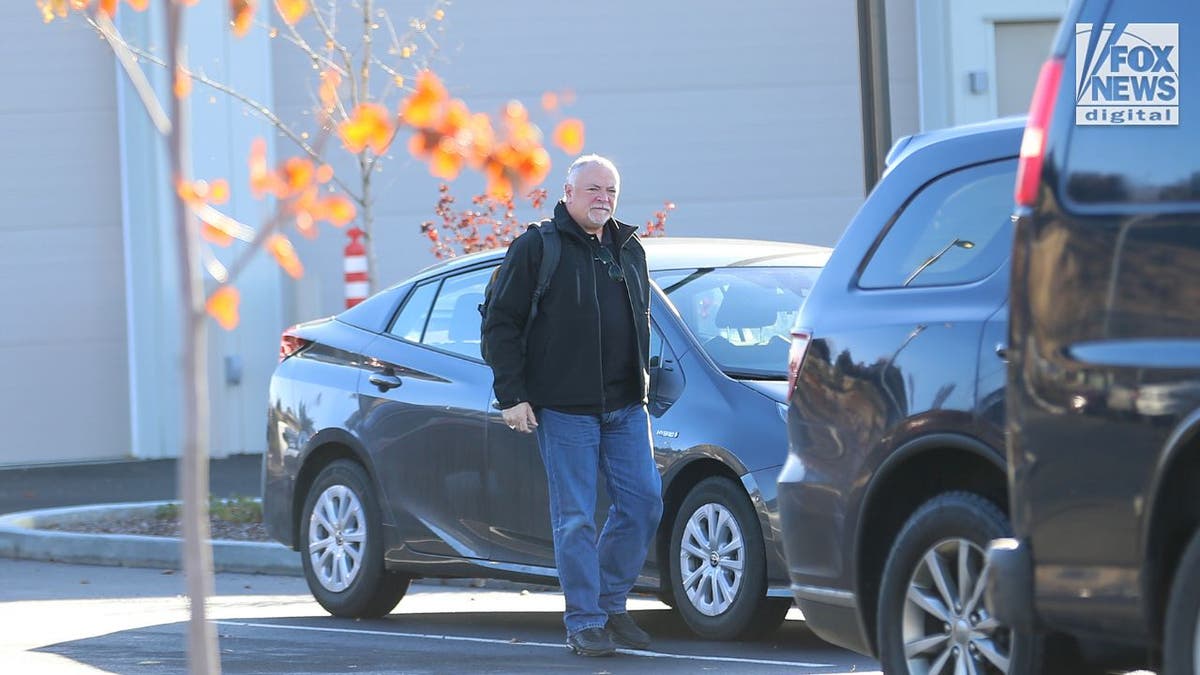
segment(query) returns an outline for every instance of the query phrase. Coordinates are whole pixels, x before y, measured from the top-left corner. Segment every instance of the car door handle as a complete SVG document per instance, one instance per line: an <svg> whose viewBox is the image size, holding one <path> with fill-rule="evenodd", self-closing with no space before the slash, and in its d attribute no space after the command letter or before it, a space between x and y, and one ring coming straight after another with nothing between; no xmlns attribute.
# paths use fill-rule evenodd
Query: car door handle
<svg viewBox="0 0 1200 675"><path fill-rule="evenodd" d="M995 354L1002 360L1007 361L1007 349L1006 344L1002 343L997 343L994 348Z"/></svg>
<svg viewBox="0 0 1200 675"><path fill-rule="evenodd" d="M386 391L401 386L402 382L400 378L394 375L379 373L374 373L369 376L369 382L377 387L382 391Z"/></svg>

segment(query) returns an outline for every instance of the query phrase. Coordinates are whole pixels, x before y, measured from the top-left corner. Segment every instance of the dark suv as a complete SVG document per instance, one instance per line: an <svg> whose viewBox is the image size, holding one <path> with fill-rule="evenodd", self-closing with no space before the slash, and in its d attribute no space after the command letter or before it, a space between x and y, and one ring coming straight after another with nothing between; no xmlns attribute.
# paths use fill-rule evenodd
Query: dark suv
<svg viewBox="0 0 1200 675"><path fill-rule="evenodd" d="M990 603L996 613L1015 625L1133 646L1132 654L1145 664L1161 660L1167 674L1200 672L1200 403L1200 97L1197 85L1183 82L1200 62L1200 5L1193 0L1087 0L1070 6L1036 88L1020 158L1012 277L1007 422L1011 506L1015 538L995 545L989 555L994 571Z"/></svg>
<svg viewBox="0 0 1200 675"><path fill-rule="evenodd" d="M802 308L793 331L788 422L790 452L777 487L791 589L813 631L830 642L879 657L888 673L1024 673L1029 643L992 619L979 601L985 549L989 540L1008 532L1003 433L1003 398L1013 183L1024 120L1019 118L929 133L901 140L889 155L888 169L844 234Z"/></svg>

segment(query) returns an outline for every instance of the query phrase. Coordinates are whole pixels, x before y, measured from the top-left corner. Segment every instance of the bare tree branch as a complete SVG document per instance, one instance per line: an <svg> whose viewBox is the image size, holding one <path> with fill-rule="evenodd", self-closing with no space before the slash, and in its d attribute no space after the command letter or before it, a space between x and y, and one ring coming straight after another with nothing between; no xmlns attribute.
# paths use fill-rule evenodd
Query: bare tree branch
<svg viewBox="0 0 1200 675"><path fill-rule="evenodd" d="M124 69L157 131L164 136L171 134L171 123L146 76L133 57L134 50L123 38L109 17L101 11L94 16L85 15L86 21L105 38Z"/></svg>
<svg viewBox="0 0 1200 675"><path fill-rule="evenodd" d="M212 79L201 72L195 72L184 67L183 71L193 78L193 80L228 95L242 103L262 117L306 153L314 162L325 162L323 156L297 132L290 127L266 105L221 82ZM114 39L119 40L126 50L147 61L165 68L168 64L159 57L126 42L117 35ZM349 196L357 201L361 200L350 186L335 175L332 181Z"/></svg>

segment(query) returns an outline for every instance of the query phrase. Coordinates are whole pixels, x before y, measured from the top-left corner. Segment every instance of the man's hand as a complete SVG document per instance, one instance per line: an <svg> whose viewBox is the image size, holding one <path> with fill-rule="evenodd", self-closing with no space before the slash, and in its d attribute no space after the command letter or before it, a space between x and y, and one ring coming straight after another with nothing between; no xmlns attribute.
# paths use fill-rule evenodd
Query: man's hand
<svg viewBox="0 0 1200 675"><path fill-rule="evenodd" d="M528 402L523 402L501 411L505 423L512 429L524 433L531 433L538 425L537 421L531 406Z"/></svg>

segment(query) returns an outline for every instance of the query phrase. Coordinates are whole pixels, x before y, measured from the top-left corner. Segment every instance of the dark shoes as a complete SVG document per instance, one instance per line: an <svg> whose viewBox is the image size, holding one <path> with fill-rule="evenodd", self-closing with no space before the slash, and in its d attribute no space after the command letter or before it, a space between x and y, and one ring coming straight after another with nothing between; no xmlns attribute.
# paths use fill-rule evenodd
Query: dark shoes
<svg viewBox="0 0 1200 675"><path fill-rule="evenodd" d="M637 625L628 612L610 614L605 628L613 641L623 646L638 649L646 649L651 644L651 636Z"/></svg>
<svg viewBox="0 0 1200 675"><path fill-rule="evenodd" d="M615 653L616 645L637 649L646 649L651 643L651 636L638 626L631 616L626 612L609 615L605 628L588 628L568 637L567 644L575 654L592 657L601 656L609 656Z"/></svg>
<svg viewBox="0 0 1200 675"><path fill-rule="evenodd" d="M613 640L605 629L599 628L588 628L568 637L567 644L575 654L592 657L609 656L615 653L615 646Z"/></svg>

